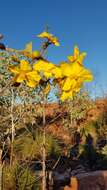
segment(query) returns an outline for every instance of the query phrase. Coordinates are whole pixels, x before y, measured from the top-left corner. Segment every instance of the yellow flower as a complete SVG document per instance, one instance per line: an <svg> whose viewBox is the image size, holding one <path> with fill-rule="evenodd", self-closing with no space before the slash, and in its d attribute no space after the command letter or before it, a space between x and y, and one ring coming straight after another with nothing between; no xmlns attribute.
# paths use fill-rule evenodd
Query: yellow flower
<svg viewBox="0 0 107 190"><path fill-rule="evenodd" d="M41 73L42 71L42 73L47 79L51 78L58 79L56 78L61 78L62 76L62 72L60 67L55 65L55 64L52 63L44 60L40 60L36 62L36 64L35 62L33 67L34 69L35 70Z"/></svg>
<svg viewBox="0 0 107 190"><path fill-rule="evenodd" d="M9 69L11 72L15 74L14 81L15 82L20 83L25 81L28 86L31 87L35 87L39 82L41 78L36 71L32 71L31 65L29 64L30 63L24 60L21 60L20 63L20 65L14 66L10 66Z"/></svg>
<svg viewBox="0 0 107 190"><path fill-rule="evenodd" d="M79 49L76 45L74 48L74 55L68 56L68 60L72 63L76 61L80 64L82 64L84 59L86 55L86 53L85 52L81 53L80 54Z"/></svg>
<svg viewBox="0 0 107 190"><path fill-rule="evenodd" d="M57 37L56 37L49 33L45 31L41 33L37 36L40 38L44 38L48 39L48 41L56 46L59 46L60 45L58 41Z"/></svg>
<svg viewBox="0 0 107 190"><path fill-rule="evenodd" d="M47 79L52 77L53 73L52 75L52 71L55 67L55 65L49 62L42 60L37 61L39 62L34 63L34 67L33 65L34 70L35 70L41 73L42 71L42 73Z"/></svg>
<svg viewBox="0 0 107 190"><path fill-rule="evenodd" d="M61 66L62 74L64 77L69 77L77 80L77 78L83 78L85 82L87 81L91 81L93 80L93 76L91 72L90 71L86 69L81 65L77 62L71 63L69 64L65 62L63 63L61 63L60 68Z"/></svg>
<svg viewBox="0 0 107 190"><path fill-rule="evenodd" d="M64 62L60 64L61 69L62 73L62 79L60 79L60 84L58 81L59 87L60 87L62 91L61 100L63 101L67 99L67 98L71 98L71 97L76 94L75 93L79 92L84 82L92 81L93 80L93 76L91 72L85 68L80 63L76 61L77 62L69 63Z"/></svg>

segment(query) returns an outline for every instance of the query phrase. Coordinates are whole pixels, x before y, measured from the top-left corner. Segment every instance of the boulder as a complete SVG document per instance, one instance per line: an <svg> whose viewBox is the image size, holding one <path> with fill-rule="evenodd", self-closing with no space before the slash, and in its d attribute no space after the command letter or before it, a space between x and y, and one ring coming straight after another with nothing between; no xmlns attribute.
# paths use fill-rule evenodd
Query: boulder
<svg viewBox="0 0 107 190"><path fill-rule="evenodd" d="M69 186L65 186L64 189L65 190L107 190L107 171L93 171L95 172L91 172L79 174L74 177L71 177L71 178Z"/></svg>

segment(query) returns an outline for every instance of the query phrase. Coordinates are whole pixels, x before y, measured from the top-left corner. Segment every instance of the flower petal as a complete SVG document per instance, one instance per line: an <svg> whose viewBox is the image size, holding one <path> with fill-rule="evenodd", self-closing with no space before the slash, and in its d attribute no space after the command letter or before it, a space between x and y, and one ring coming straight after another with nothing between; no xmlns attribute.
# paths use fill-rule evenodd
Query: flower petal
<svg viewBox="0 0 107 190"><path fill-rule="evenodd" d="M38 82L39 80L40 82L41 76L35 71L30 71L32 72L28 72L26 75L26 76L30 81L30 79Z"/></svg>
<svg viewBox="0 0 107 190"><path fill-rule="evenodd" d="M60 67L57 66L53 68L52 71L51 71L54 77L54 78L58 79L56 78L61 78L62 76L62 72Z"/></svg>
<svg viewBox="0 0 107 190"><path fill-rule="evenodd" d="M60 99L63 101L65 100L73 97L73 91L72 90L68 92L63 91L63 92Z"/></svg>
<svg viewBox="0 0 107 190"><path fill-rule="evenodd" d="M76 87L77 81L75 79L67 78L66 78L64 82L64 84L62 88L63 91L69 91L70 89L74 89Z"/></svg>
<svg viewBox="0 0 107 190"><path fill-rule="evenodd" d="M74 49L74 55L75 59L78 58L78 57L80 53L79 54L79 50L78 46L75 46Z"/></svg>
<svg viewBox="0 0 107 190"><path fill-rule="evenodd" d="M18 83L20 83L24 81L25 79L25 74L26 73L22 72L21 73L15 76L14 81Z"/></svg>
<svg viewBox="0 0 107 190"><path fill-rule="evenodd" d="M31 71L32 70L31 66L28 61L24 60L21 60L20 63L20 70L23 71Z"/></svg>
<svg viewBox="0 0 107 190"><path fill-rule="evenodd" d="M44 71L42 72L46 71L46 72L54 68L55 66L55 65L49 62L43 61L44 60L39 60L39 61L35 63L33 67L35 69L33 70L40 71Z"/></svg>
<svg viewBox="0 0 107 190"><path fill-rule="evenodd" d="M50 72L44 72L44 76L48 79L52 77L52 73Z"/></svg>
<svg viewBox="0 0 107 190"><path fill-rule="evenodd" d="M84 68L81 72L80 74L82 79L85 81L83 82L89 82L93 80L93 76L91 72L91 71L88 70Z"/></svg>
<svg viewBox="0 0 107 190"><path fill-rule="evenodd" d="M29 79L29 81L27 78L26 82L27 86L31 87L32 88L36 87L39 83L33 80Z"/></svg>
<svg viewBox="0 0 107 190"><path fill-rule="evenodd" d="M20 71L19 66L20 65L16 66L9 66L8 70L9 68L9 72L10 71L15 74L19 74Z"/></svg>

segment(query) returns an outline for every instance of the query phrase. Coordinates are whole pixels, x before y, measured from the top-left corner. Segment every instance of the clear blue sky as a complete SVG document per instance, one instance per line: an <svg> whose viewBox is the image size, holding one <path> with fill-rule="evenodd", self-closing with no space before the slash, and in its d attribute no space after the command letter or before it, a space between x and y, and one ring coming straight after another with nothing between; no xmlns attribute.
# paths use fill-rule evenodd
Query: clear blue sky
<svg viewBox="0 0 107 190"><path fill-rule="evenodd" d="M39 47L40 43L40 39L34 37L43 30L47 23L50 27L50 31L58 37L60 41L61 45L60 47L54 47L49 49L49 56L50 60L56 63L62 60L66 60L66 56L72 53L73 46L76 44L78 45L81 51L87 51L87 56L85 61L85 65L92 70L95 76L95 80L92 86L96 86L97 92L98 94L103 91L107 91L107 79L106 75L107 71L107 0L29 0L0 0L0 33L4 33L5 37L4 41L7 46L19 49L23 49L25 44L31 40L33 40L34 44L34 49ZM93 88L93 94L95 91Z"/></svg>

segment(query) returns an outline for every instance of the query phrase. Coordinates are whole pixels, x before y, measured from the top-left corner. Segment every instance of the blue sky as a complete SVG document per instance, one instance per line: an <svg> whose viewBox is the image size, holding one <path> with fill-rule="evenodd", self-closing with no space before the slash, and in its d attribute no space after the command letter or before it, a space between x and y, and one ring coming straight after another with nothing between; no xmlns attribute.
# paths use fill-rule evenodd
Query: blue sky
<svg viewBox="0 0 107 190"><path fill-rule="evenodd" d="M0 33L4 33L5 37L3 41L7 46L12 47L18 49L23 49L26 43L32 40L34 44L34 49L39 48L40 44L40 39L36 39L36 35L44 30L44 27L48 24L50 28L50 32L54 34L59 38L61 45L60 47L49 47L49 53L48 58L52 61L56 63L66 59L66 57L72 53L74 45L78 45L81 51L87 51L87 56L85 60L85 64L87 68L91 69L94 74L95 78L94 82L90 86L92 87L91 90L93 94L101 95L107 91L107 79L106 75L107 71L107 0L29 0L0 0Z"/></svg>

